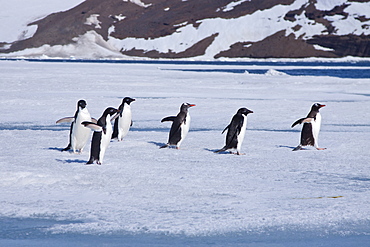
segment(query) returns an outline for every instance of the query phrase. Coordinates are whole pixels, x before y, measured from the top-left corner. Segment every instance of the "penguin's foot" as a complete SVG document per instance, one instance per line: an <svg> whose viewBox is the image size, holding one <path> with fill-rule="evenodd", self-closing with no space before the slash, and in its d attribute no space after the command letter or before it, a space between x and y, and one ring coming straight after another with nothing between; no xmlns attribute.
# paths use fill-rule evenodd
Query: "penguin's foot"
<svg viewBox="0 0 370 247"><path fill-rule="evenodd" d="M160 146L160 150L162 148L166 148L170 146L168 144L164 144L166 145Z"/></svg>
<svg viewBox="0 0 370 247"><path fill-rule="evenodd" d="M326 150L326 148L315 148L318 150Z"/></svg>
<svg viewBox="0 0 370 247"><path fill-rule="evenodd" d="M238 151L237 150L236 155L245 155L245 153L241 153Z"/></svg>

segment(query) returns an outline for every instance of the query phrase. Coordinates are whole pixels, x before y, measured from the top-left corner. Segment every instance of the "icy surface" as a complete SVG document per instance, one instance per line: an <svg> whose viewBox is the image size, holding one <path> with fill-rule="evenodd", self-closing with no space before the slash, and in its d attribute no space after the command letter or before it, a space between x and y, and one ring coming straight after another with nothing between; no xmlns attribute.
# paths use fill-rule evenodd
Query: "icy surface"
<svg viewBox="0 0 370 247"><path fill-rule="evenodd" d="M174 71L168 69L196 67L193 65L106 64L80 63L47 63L0 61L1 94L0 135L0 219L3 225L0 234L0 245L7 246L9 239L25 239L35 244L48 236L84 236L91 241L97 236L107 234L115 236L144 236L140 242L151 236L166 236L176 243L177 235L181 239L215 242L242 241L284 243L311 239L317 246L335 237L339 247L343 237L361 247L369 240L370 228L370 175L368 142L370 138L370 79L343 79L327 77L297 77L278 74L272 66L266 75ZM126 95L137 99L132 103L133 127L123 142L111 142L102 165L85 166L89 156L89 147L80 155L59 151L68 144L69 125L55 125L57 119L73 115L78 99L86 99L91 116L98 118L107 106L117 107ZM294 121L306 115L315 101L328 105L320 111L323 118L319 144L328 149L323 151L309 150L291 152L298 143L300 127L289 128ZM225 136L220 134L239 107L247 107L255 112L248 116L247 132L241 151L246 155L218 154L212 153L223 146ZM176 114L182 102L189 102L198 105L190 109L192 120L189 133L180 150L158 148L167 141L170 124L159 122L163 117ZM22 226L18 232L8 224ZM249 66L225 66L232 68L243 68L247 70ZM32 242L27 232L34 235L36 242ZM203 68L216 68L210 65Z"/></svg>

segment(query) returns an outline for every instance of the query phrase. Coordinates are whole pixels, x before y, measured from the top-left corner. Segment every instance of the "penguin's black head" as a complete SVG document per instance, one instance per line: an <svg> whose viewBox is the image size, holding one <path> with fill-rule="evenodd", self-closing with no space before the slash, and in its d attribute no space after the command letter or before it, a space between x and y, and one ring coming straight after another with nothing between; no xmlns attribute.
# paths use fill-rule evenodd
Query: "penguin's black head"
<svg viewBox="0 0 370 247"><path fill-rule="evenodd" d="M83 110L87 105L87 104L85 100L79 100L78 103L78 107L81 107Z"/></svg>
<svg viewBox="0 0 370 247"><path fill-rule="evenodd" d="M326 106L326 105L321 104L319 103L315 103L314 105L313 103L311 110L314 111L319 111L319 109Z"/></svg>
<svg viewBox="0 0 370 247"><path fill-rule="evenodd" d="M127 103L129 106L131 102L135 101L135 99L129 97L125 97L122 101L122 104Z"/></svg>
<svg viewBox="0 0 370 247"><path fill-rule="evenodd" d="M186 110L191 107L196 106L195 104L185 103L183 103L180 108L181 111Z"/></svg>
<svg viewBox="0 0 370 247"><path fill-rule="evenodd" d="M246 108L240 108L237 113L237 114L241 114L246 116L250 113L253 113L253 111Z"/></svg>
<svg viewBox="0 0 370 247"><path fill-rule="evenodd" d="M108 109L107 107L103 114L104 116L111 115L111 116L116 113L117 113L118 110L112 107L108 107Z"/></svg>

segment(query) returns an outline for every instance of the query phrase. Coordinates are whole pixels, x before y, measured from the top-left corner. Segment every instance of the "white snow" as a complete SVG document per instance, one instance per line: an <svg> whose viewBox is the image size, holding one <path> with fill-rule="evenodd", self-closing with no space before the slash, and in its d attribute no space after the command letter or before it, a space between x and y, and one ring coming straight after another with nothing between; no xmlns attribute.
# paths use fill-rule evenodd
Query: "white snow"
<svg viewBox="0 0 370 247"><path fill-rule="evenodd" d="M278 71L274 69L269 69L265 74L265 75L270 76L286 76L287 74L283 72Z"/></svg>
<svg viewBox="0 0 370 247"><path fill-rule="evenodd" d="M331 51L333 51L333 49L325 47L318 45L313 45L316 50Z"/></svg>
<svg viewBox="0 0 370 247"><path fill-rule="evenodd" d="M117 21L121 21L125 19L127 17L125 16L124 16L121 14L119 15L113 16L119 20Z"/></svg>
<svg viewBox="0 0 370 247"><path fill-rule="evenodd" d="M333 9L336 6L341 6L349 1L347 0L317 0L317 3L316 1L315 5L318 10L327 11L329 11Z"/></svg>
<svg viewBox="0 0 370 247"><path fill-rule="evenodd" d="M238 0L231 2L224 7L219 9L217 9L217 12L222 10L223 12L227 12L233 10L234 8L235 7L243 3L244 2L249 1L251 0Z"/></svg>
<svg viewBox="0 0 370 247"><path fill-rule="evenodd" d="M135 4L141 7L146 8L151 6L153 4L149 3L151 4L146 4L143 2L139 0L122 0L125 2L130 2Z"/></svg>
<svg viewBox="0 0 370 247"><path fill-rule="evenodd" d="M96 28L101 29L101 25L100 27L101 22L98 20L99 14L94 14L90 15L87 19L86 17L86 22L83 24L90 25L94 25L95 27Z"/></svg>
<svg viewBox="0 0 370 247"><path fill-rule="evenodd" d="M178 234L187 238L198 236L225 236L232 233L269 239L275 230L279 230L278 239L285 238L289 244L301 230L305 233L303 240L319 241L334 236L354 239L355 246L362 246L359 241L370 236L370 176L368 143L370 138L369 112L370 96L370 79L345 79L326 77L296 77L272 73L277 67L263 66L271 72L266 75L174 71L170 69L199 67L192 65L114 64L0 61L1 94L0 135L0 220L53 220L50 226L41 228L45 234L122 234L157 234L171 236ZM126 95L137 99L132 105L134 123L124 142L112 142L107 151L103 165L84 166L89 156L89 147L80 155L58 151L68 144L69 125L56 125L55 120L74 114L78 99L86 99L90 114L97 119L107 106L117 107ZM292 152L299 140L299 128L291 129L290 125L299 118L304 117L315 101L328 105L320 111L323 117L320 136L320 145L328 149L323 151L311 150ZM212 153L224 145L224 137L221 133L239 107L247 107L255 112L248 115L248 126L242 148L243 156ZM190 131L180 150L158 148L167 141L169 124L159 122L164 116L175 115L183 101L198 105L189 110L192 117ZM262 66L222 66L228 68L258 69ZM221 68L209 65L201 68ZM307 246L302 241L299 246Z"/></svg>
<svg viewBox="0 0 370 247"><path fill-rule="evenodd" d="M58 45L52 46L48 45L44 45L38 48L34 48L26 49L22 51L12 53L4 56L18 56L45 57L43 58L52 57L65 57L65 56L77 58L96 59L103 57L108 58L126 58L117 49L105 41L99 34L94 31L89 31L83 35L74 38L75 43L73 43L66 45ZM114 31L111 26L110 32Z"/></svg>

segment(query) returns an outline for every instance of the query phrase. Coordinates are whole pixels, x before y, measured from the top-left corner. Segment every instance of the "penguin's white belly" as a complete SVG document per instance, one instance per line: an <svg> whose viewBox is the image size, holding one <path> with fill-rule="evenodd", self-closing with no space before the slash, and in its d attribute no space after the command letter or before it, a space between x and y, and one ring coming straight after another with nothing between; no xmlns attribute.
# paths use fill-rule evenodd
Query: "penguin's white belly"
<svg viewBox="0 0 370 247"><path fill-rule="evenodd" d="M126 108L130 108L126 106L125 107L122 113L122 117L119 117L118 122L118 140L121 140L126 136L129 131L131 125L132 119L132 114L130 109L126 109Z"/></svg>
<svg viewBox="0 0 370 247"><path fill-rule="evenodd" d="M243 115L244 119L243 124L241 128L241 130L237 138L237 150L240 151L242 143L243 143L244 138L246 130L247 122L247 117Z"/></svg>
<svg viewBox="0 0 370 247"><path fill-rule="evenodd" d="M72 132L71 145L74 152L78 151L82 151L86 144L90 136L91 130L88 128L83 126L81 123L85 121L91 121L91 117L89 113L85 107L79 114L78 114L72 129Z"/></svg>
<svg viewBox="0 0 370 247"><path fill-rule="evenodd" d="M109 117L107 117L106 132L107 133L102 132L102 135L100 145L100 150L99 159L100 163L103 163L103 161L106 150L108 147L111 140L111 138L113 131L112 126L110 122Z"/></svg>
<svg viewBox="0 0 370 247"><path fill-rule="evenodd" d="M181 138L177 145L177 147L180 147L181 144L189 131L190 125L190 123L191 119L189 114L187 114L186 118L186 122L181 125Z"/></svg>
<svg viewBox="0 0 370 247"><path fill-rule="evenodd" d="M316 146L314 147L318 147L318 136L320 131L321 125L321 114L319 113L317 113L316 118L317 119L311 122L312 128L312 133L315 141L314 145Z"/></svg>

